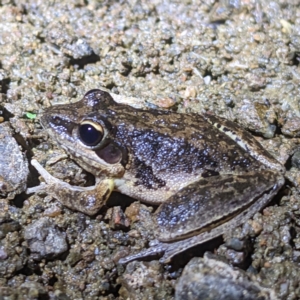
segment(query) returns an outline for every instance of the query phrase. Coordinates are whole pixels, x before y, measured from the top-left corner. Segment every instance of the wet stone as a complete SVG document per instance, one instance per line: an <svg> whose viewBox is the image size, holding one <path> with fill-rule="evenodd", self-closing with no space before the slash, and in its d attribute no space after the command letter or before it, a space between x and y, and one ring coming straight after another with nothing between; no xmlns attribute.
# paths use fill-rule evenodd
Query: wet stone
<svg viewBox="0 0 300 300"><path fill-rule="evenodd" d="M237 251L230 249L228 249L225 253L226 258L230 261L232 265L236 266L240 266L241 265L245 262L246 256L247 254L243 252Z"/></svg>
<svg viewBox="0 0 300 300"><path fill-rule="evenodd" d="M299 269L294 269L294 262L288 261L282 261L277 263L267 264L260 270L260 273L263 283L269 286L273 286L279 299L297 299L299 298L295 292L295 288L299 283Z"/></svg>
<svg viewBox="0 0 300 300"><path fill-rule="evenodd" d="M23 291L24 295L27 295L29 299L33 299L36 298L40 299L44 296L45 298L46 294L46 291L42 284L37 282L24 282L20 287L21 290Z"/></svg>
<svg viewBox="0 0 300 300"><path fill-rule="evenodd" d="M72 251L71 250L67 258L67 263L71 266L75 266L82 258L82 256L80 252Z"/></svg>
<svg viewBox="0 0 300 300"><path fill-rule="evenodd" d="M1 299L14 300L19 300L24 299L28 300L41 299L45 299L47 298L47 294L46 290L42 285L41 283L36 282L32 282L28 281L30 282L25 282L21 284L18 288L14 288L6 287L8 288L0 287L0 297ZM63 299L61 298L53 298L56 299Z"/></svg>
<svg viewBox="0 0 300 300"><path fill-rule="evenodd" d="M32 257L36 260L39 260L43 258L54 258L67 251L68 247L66 239L66 234L60 231L55 224L50 218L44 217L27 226L24 233L24 237L27 241L31 252Z"/></svg>
<svg viewBox="0 0 300 300"><path fill-rule="evenodd" d="M186 266L183 271L183 273L176 286L175 296L175 300L209 299L216 300L214 299L223 300L227 299L236 300L253 300L258 299L263 300L272 299L278 299L273 290L262 287L259 283L253 280L245 273L241 270L230 267L229 265L221 261L207 257L209 256L205 254L204 258L193 258Z"/></svg>
<svg viewBox="0 0 300 300"><path fill-rule="evenodd" d="M124 213L120 206L116 206L108 209L106 214L105 217L106 220L109 220L110 226L113 229L125 229L129 227L130 226L130 222L129 220Z"/></svg>
<svg viewBox="0 0 300 300"><path fill-rule="evenodd" d="M266 138L271 138L275 135L276 126L273 124L275 120L275 115L273 109L267 105L263 103L249 101L248 99L244 99L244 100L237 104L235 108L237 115L238 122L243 126L253 131L262 135Z"/></svg>
<svg viewBox="0 0 300 300"><path fill-rule="evenodd" d="M23 238L17 231L8 233L5 237L0 240L0 279L6 278L10 278L23 268L27 261L27 251L26 247L22 245Z"/></svg>
<svg viewBox="0 0 300 300"><path fill-rule="evenodd" d="M283 134L287 135L288 136L295 137L299 137L300 135L300 118L298 117L294 117L292 118L287 120L281 130Z"/></svg>
<svg viewBox="0 0 300 300"><path fill-rule="evenodd" d="M249 240L241 240L237 238L233 237L226 241L225 247L221 246L218 251L218 254L221 255L225 256L228 261L231 265L240 267L244 269L246 267L248 260L249 253L251 253L252 247L250 242L249 244Z"/></svg>
<svg viewBox="0 0 300 300"><path fill-rule="evenodd" d="M17 194L18 194L26 190L26 183L29 171L28 168L28 163L24 155L21 151L16 141L12 136L12 131L9 126L7 122L3 122L5 123L0 124L0 154L1 152L0 161L0 195L3 196L7 195L11 199Z"/></svg>
<svg viewBox="0 0 300 300"><path fill-rule="evenodd" d="M240 240L236 238L231 238L230 240L226 241L226 245L227 247L237 251L241 251L245 246L245 242Z"/></svg>
<svg viewBox="0 0 300 300"><path fill-rule="evenodd" d="M300 151L296 151L292 157L291 162L292 162L292 166L297 168L298 170L300 167Z"/></svg>
<svg viewBox="0 0 300 300"><path fill-rule="evenodd" d="M0 248L0 261L3 260L5 260L8 256L7 252L4 250L6 249Z"/></svg>
<svg viewBox="0 0 300 300"><path fill-rule="evenodd" d="M72 29L62 26L62 24L58 24L53 27L48 28L46 37L46 41L51 45L53 45L53 50L58 49L64 54L71 57L75 59L80 59L89 56L93 54L93 50L86 40L83 38L78 38L76 34Z"/></svg>
<svg viewBox="0 0 300 300"><path fill-rule="evenodd" d="M3 218L0 218L0 239L6 236L7 233L20 230L21 226L20 225L17 221L13 220L8 217L4 221Z"/></svg>
<svg viewBox="0 0 300 300"><path fill-rule="evenodd" d="M120 296L126 299L134 299L138 300L147 299L171 299L170 294L172 291L171 287L164 283L162 273L162 265L158 261L144 262L136 262L136 261L128 264L124 273L120 278L121 288L119 292Z"/></svg>

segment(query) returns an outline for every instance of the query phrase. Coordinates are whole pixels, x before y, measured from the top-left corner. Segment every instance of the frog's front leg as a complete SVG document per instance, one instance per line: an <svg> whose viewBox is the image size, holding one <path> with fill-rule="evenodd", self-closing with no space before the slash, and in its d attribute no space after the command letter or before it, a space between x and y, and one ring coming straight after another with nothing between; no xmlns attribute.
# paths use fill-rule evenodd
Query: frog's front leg
<svg viewBox="0 0 300 300"><path fill-rule="evenodd" d="M46 186L30 188L27 191L28 194L39 190L40 189L46 189L48 193L52 195L64 205L72 210L76 210L91 216L97 213L100 209L106 202L114 188L114 184L113 179L105 179L96 183L95 186L86 187L74 186L71 185L54 177L45 170L37 161L33 159L31 163L36 169L44 179L46 182Z"/></svg>
<svg viewBox="0 0 300 300"><path fill-rule="evenodd" d="M165 202L161 206L156 213L156 220L159 231L158 239L160 242L153 243L149 249L125 258L121 259L119 263L126 263L132 260L142 258L147 256L160 254L164 252L164 254L160 261L164 263L169 262L172 257L192 247L203 243L223 234L224 232L231 231L253 216L257 212L261 210L273 197L278 191L284 183L284 179L282 175L276 172L267 170L261 170L237 175L225 174L202 179L184 188Z"/></svg>

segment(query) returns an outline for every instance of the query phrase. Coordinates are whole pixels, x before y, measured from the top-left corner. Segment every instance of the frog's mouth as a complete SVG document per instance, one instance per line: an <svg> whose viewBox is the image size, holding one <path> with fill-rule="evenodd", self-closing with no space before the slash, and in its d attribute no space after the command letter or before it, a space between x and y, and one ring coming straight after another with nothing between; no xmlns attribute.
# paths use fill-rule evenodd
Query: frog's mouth
<svg viewBox="0 0 300 300"><path fill-rule="evenodd" d="M59 145L67 152L74 161L80 165L83 169L92 174L96 177L121 177L125 171L124 166L120 162L121 158L114 162L115 163L110 163L106 161L96 152L101 152L98 150L96 151L91 149L87 149L80 147L70 147L64 144ZM108 152L111 146L109 145L102 149L104 158L107 150ZM112 150L112 154L108 153L107 155L114 155Z"/></svg>

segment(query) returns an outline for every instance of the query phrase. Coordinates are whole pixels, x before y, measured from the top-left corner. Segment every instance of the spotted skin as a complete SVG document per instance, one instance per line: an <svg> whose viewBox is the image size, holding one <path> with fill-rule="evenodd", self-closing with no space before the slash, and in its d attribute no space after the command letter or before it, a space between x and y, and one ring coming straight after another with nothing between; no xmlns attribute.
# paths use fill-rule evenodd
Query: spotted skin
<svg viewBox="0 0 300 300"><path fill-rule="evenodd" d="M152 204L161 204L154 216L154 231L160 243L141 253L125 258L120 262L124 263L134 259L161 252L166 252L161 262L166 262L177 253L197 244L213 238L239 225L269 202L284 183L284 168L248 133L234 123L209 114L202 115L194 114L181 114L169 111L148 109L137 109L127 105L116 103L109 93L99 90L91 90L80 101L73 104L55 106L47 109L41 118L41 122L52 138L81 166L96 177L96 184L94 188L90 187L87 192L70 187L59 189L56 182L52 191L62 203L71 208L92 215L104 205L113 189L141 201ZM101 134L101 140L95 145L86 145L80 133L81 124L96 124ZM49 186L54 179L49 179ZM68 195L68 188L73 191Z"/></svg>

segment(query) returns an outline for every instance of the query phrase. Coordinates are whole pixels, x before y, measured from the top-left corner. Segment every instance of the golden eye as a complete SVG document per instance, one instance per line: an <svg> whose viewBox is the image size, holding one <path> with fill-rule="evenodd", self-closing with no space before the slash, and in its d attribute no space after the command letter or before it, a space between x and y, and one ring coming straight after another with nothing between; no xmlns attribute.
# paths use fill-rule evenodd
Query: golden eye
<svg viewBox="0 0 300 300"><path fill-rule="evenodd" d="M96 146L103 139L104 133L103 127L98 123L88 120L84 120L80 125L78 131L81 142L87 146Z"/></svg>

